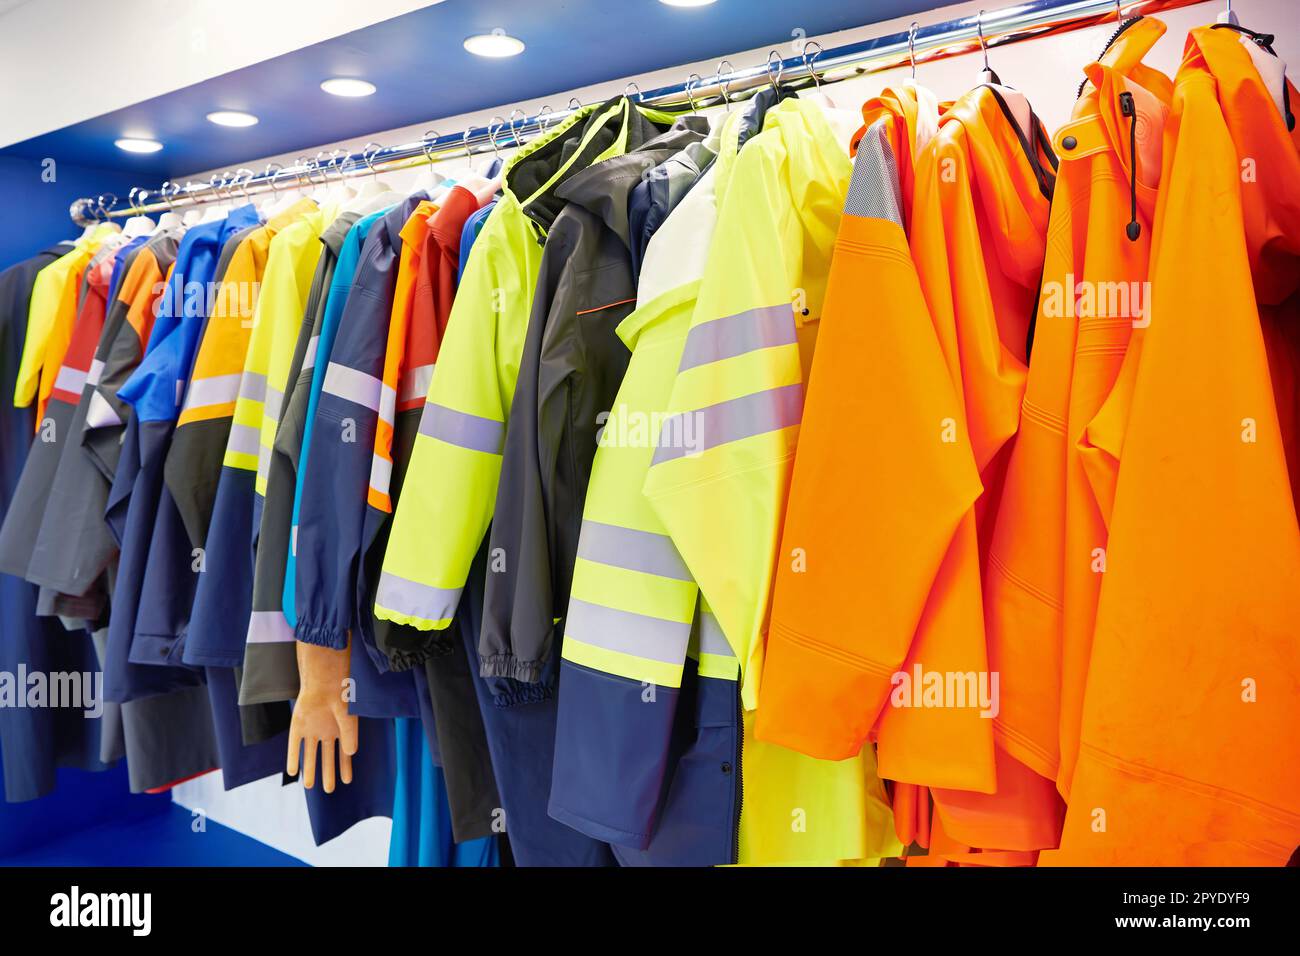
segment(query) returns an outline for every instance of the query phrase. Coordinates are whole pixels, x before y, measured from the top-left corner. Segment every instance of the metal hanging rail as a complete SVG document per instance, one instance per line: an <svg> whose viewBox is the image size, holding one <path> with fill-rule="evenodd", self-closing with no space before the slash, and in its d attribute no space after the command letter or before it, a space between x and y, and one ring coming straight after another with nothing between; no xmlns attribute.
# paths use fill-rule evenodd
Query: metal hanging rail
<svg viewBox="0 0 1300 956"><path fill-rule="evenodd" d="M743 101L765 85L779 83L797 88L843 80L912 63L922 63L970 52L981 46L993 47L1199 3L1207 0L1138 0L1126 4L1111 0L1031 0L1015 6L910 29L825 50L815 41L806 42L800 55L782 59L774 49L764 64L737 70L725 59L711 78L692 74L685 83L643 91L629 82L626 93L634 102L671 112L688 112ZM490 125L441 136L431 129L422 140L386 147L371 142L359 153L343 155L341 149L298 160L288 168L272 162L261 174L244 167L204 183L164 184L157 190L132 190L127 206L117 209L118 197L110 194L76 200L69 211L78 226L101 219L180 209L212 201L232 199L341 178L383 172L515 147L583 108L575 97L563 111L544 106L538 115L526 116L518 108L505 118L497 116Z"/></svg>

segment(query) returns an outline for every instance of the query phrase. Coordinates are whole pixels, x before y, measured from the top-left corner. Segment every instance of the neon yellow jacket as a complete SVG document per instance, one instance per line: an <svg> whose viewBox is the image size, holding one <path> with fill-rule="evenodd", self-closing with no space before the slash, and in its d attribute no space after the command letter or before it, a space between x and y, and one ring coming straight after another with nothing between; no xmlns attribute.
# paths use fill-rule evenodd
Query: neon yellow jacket
<svg viewBox="0 0 1300 956"><path fill-rule="evenodd" d="M632 148L658 131L651 123L671 124L668 114L634 107L624 96L607 103L586 108L560 124L555 130L522 148L505 166L502 195L476 241L456 295L410 460L407 481L422 488L422 494L402 497L396 509L376 597L375 616L424 630L441 629L449 625L472 562L493 515L504 444L505 424L511 406L547 227L563 205L552 193L568 174Z"/></svg>

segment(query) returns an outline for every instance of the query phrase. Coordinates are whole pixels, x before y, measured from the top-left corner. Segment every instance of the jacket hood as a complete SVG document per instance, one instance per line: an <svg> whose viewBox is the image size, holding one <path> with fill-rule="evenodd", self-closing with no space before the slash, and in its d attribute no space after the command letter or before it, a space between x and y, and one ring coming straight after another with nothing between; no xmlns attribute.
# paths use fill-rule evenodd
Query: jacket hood
<svg viewBox="0 0 1300 956"><path fill-rule="evenodd" d="M628 153L605 160L575 173L555 189L555 196L561 200L577 204L600 218L625 244L629 244L628 197L646 173L692 144L701 142L708 133L708 121L703 117L692 115L679 118L668 131L654 137Z"/></svg>
<svg viewBox="0 0 1300 956"><path fill-rule="evenodd" d="M562 123L555 131L528 144L507 164L503 177L505 190L517 199L526 214L545 233L566 203L556 193L557 189L572 176L608 156L638 149L672 125L674 117L661 111L635 106L626 96L619 96L599 105L584 108Z"/></svg>

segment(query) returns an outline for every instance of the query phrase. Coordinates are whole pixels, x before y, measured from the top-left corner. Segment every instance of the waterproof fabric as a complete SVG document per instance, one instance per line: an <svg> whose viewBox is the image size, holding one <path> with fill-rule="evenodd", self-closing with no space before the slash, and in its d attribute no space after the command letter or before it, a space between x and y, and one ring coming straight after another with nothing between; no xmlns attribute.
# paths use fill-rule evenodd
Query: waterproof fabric
<svg viewBox="0 0 1300 956"><path fill-rule="evenodd" d="M636 298L628 209L631 191L657 166L704 137L708 124L693 116L635 150L597 163L571 177L555 191L567 203L548 232L508 423L490 541L490 553L503 556L504 567L488 576L479 658L482 675L536 683L552 650L556 622L562 618L572 578L581 515L599 430L621 382L630 353L616 333L617 325L632 311Z"/></svg>
<svg viewBox="0 0 1300 956"><path fill-rule="evenodd" d="M484 538L494 507L506 427L543 251L540 242L565 203L554 192L564 180L593 163L640 146L672 121L665 114L636 107L624 96L604 104L586 107L518 152L505 167L502 195L475 243L447 329L413 451L410 472L414 481L438 487L438 493L405 497L395 513L375 606L376 617L428 630L446 628L458 603L468 569Z"/></svg>
<svg viewBox="0 0 1300 956"><path fill-rule="evenodd" d="M31 800L50 793L55 788L57 767L66 766L100 770L99 720L87 720L80 710L43 707L15 707L11 701L0 707L0 748L4 755L4 798L11 802ZM16 576L0 573L0 671L16 676L22 668L34 673L75 672L89 674L93 681L100 670L86 634L67 633L56 620L36 617L36 588ZM0 272L0 387L7 396L17 379L33 286L39 273L67 252L67 246L55 246ZM11 507L32 439L34 410L16 408L6 401L0 409L0 501L5 509Z"/></svg>
<svg viewBox="0 0 1300 956"><path fill-rule="evenodd" d="M1087 429L1115 387L1132 336L1146 323L1148 264L1165 122L1173 92L1172 80L1140 62L1166 29L1157 19L1141 18L1129 22L1096 63L1086 67L1087 83L1069 121L1053 138L1061 163L1052 202L1042 281L1021 418L990 545L984 594L991 667L1001 675L1000 707L994 726L1001 746L1035 772L1056 782L1061 795L1069 796L1098 598L1105 572L1106 520L1089 479ZM1130 173L1136 166L1138 235L1128 238L1131 205ZM1123 116L1123 95L1135 98L1136 117ZM1130 155L1130 124L1135 124L1136 155Z"/></svg>
<svg viewBox="0 0 1300 956"><path fill-rule="evenodd" d="M1085 446L1090 478L1107 521L1107 560L1090 657L1070 800L1059 853L1045 855L1052 863L1142 865L1284 865L1300 841L1300 766L1275 756L1278 741L1292 740L1300 719L1296 623L1300 618L1300 535L1296 514L1300 477L1297 371L1300 366L1300 201L1300 135L1289 107L1298 96L1266 39L1225 26L1192 29L1175 82L1152 238L1150 320L1126 356L1119 383L1089 426ZM1092 808L1104 809L1103 828Z"/></svg>
<svg viewBox="0 0 1300 956"><path fill-rule="evenodd" d="M564 637L560 732L550 809L551 815L637 851L676 846L675 827L691 827L711 836L694 840L693 863L826 861L878 856L893 843L883 791L866 758L831 766L752 741L737 687L758 634L733 642L698 576L705 573L719 598L736 600L725 570L746 555L769 566L761 541L710 562L697 543L728 539L743 527L774 527L779 519L780 495L766 497L767 518L729 519L726 532L704 530L731 513L708 496L718 516L676 492L676 481L653 473L665 463L683 465L688 441L695 461L725 470L736 444L698 445L704 436L673 424L691 412L682 374L694 369L703 382L721 369L737 370L713 387L713 396L725 397L723 381L759 395L782 382L764 378L781 343L790 346L796 383L800 372L789 289L822 283L849 165L844 149L853 117L835 117L838 134L817 104L788 99L767 108L758 133L739 111L720 131L717 162L652 239L640 280L639 307L618 329L634 354L599 449L588 494ZM693 344L744 321L748 298L770 298L755 313L760 334L789 323L778 342L740 331L730 338L739 352ZM690 700L680 690L690 657L698 661L698 714L680 713ZM815 831L791 833L789 807L800 806L819 821ZM763 506L765 485L757 471L755 484L730 497ZM757 627L763 609L733 603L731 617ZM675 742L695 738L692 751L674 762ZM741 199L756 192L774 198L760 207ZM750 264L766 248L766 266ZM708 366L739 357L739 365Z"/></svg>
<svg viewBox="0 0 1300 956"><path fill-rule="evenodd" d="M972 846L1028 852L1054 844L1061 811L1053 786L994 745L993 728L976 699L936 707L893 706L896 672L989 675L981 596L981 529L999 499L1007 445L1018 427L1029 321L1038 289L1053 176L1051 149L1023 95L985 84L964 95L943 114L934 137L917 152L906 237L894 145L916 138L868 133L858 151L861 188L850 191L841 228L843 254L827 315L841 328L826 355L827 373L815 368L778 568L758 729L761 738L834 760L855 752L874 735L883 778L931 788L947 834ZM863 325L856 319L867 298L877 305L878 321ZM871 613L850 615L841 596L848 592ZM850 494L863 505L845 513L831 504ZM857 439L847 448L842 437L848 420ZM867 545L884 539L898 544L886 550Z"/></svg>

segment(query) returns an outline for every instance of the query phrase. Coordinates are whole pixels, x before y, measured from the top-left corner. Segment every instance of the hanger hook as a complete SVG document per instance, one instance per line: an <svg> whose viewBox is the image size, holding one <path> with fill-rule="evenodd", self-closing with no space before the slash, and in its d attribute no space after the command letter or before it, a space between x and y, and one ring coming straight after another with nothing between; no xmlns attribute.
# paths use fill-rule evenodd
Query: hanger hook
<svg viewBox="0 0 1300 956"><path fill-rule="evenodd" d="M268 162L262 176L270 176L269 184L273 194L278 194L278 188L276 184L278 177L283 169L282 163ZM273 166L275 171L272 173Z"/></svg>
<svg viewBox="0 0 1300 956"><path fill-rule="evenodd" d="M472 159L472 154L470 144L470 131L467 127L463 135L463 147L465 151L465 156L467 160Z"/></svg>
<svg viewBox="0 0 1300 956"><path fill-rule="evenodd" d="M346 150L337 147L331 151L329 157L329 167L334 170L340 182L344 180L342 165L347 154Z"/></svg>
<svg viewBox="0 0 1300 956"><path fill-rule="evenodd" d="M911 65L911 77L915 82L916 74L915 40L919 27L917 21L912 21L909 28L908 35L909 58Z"/></svg>
<svg viewBox="0 0 1300 956"><path fill-rule="evenodd" d="M497 158L500 158L500 149L496 139L496 133L506 125L506 120L498 115L494 115L489 122L488 133L490 142ZM500 121L496 124L492 121Z"/></svg>
<svg viewBox="0 0 1300 956"><path fill-rule="evenodd" d="M577 96L571 96L568 102L566 109L570 111L579 110L581 109L583 105Z"/></svg>
<svg viewBox="0 0 1300 956"><path fill-rule="evenodd" d="M517 146L521 143L522 124L526 123L527 117L526 113L520 108L514 108L509 115L509 122L513 144ZM517 112L521 119L521 126L517 129L514 118Z"/></svg>
<svg viewBox="0 0 1300 956"><path fill-rule="evenodd" d="M139 215L140 206L136 200L137 194L143 192L140 187L132 186L128 195L128 202L132 215Z"/></svg>
<svg viewBox="0 0 1300 956"><path fill-rule="evenodd" d="M374 166L374 162L376 158L383 149L381 145L373 141L367 143L363 148L363 158L373 178L377 181L377 172Z"/></svg>
<svg viewBox="0 0 1300 956"><path fill-rule="evenodd" d="M724 59L719 63L716 74L721 93L722 93L727 111L729 111L731 103L729 92L730 83L735 71L733 66L728 60ZM723 67L726 66L726 80L723 79Z"/></svg>
<svg viewBox="0 0 1300 956"><path fill-rule="evenodd" d="M779 87L784 71L784 62L777 50L774 49L769 52L767 60L766 67L770 82L774 91L779 92ZM775 58L776 72L774 78L772 73L773 61L774 56Z"/></svg>
<svg viewBox="0 0 1300 956"><path fill-rule="evenodd" d="M434 161L432 155L432 144L440 138L440 134L435 130L427 130L423 135L421 143L423 152L427 160L431 165Z"/></svg>
<svg viewBox="0 0 1300 956"><path fill-rule="evenodd" d="M699 111L695 100L692 93L692 84L697 85L702 84L703 80L698 73L691 73L688 77L685 87L685 92L693 114L698 114Z"/></svg>
<svg viewBox="0 0 1300 956"><path fill-rule="evenodd" d="M112 193L101 194L97 198L97 206L103 217L104 221L108 221L112 209L117 205L118 197ZM111 201L106 207L104 203L105 196L111 197Z"/></svg>
<svg viewBox="0 0 1300 956"><path fill-rule="evenodd" d="M539 111L535 119L536 124L538 125L539 135L544 135L549 125L550 121L549 117L554 114L553 108L548 104L544 104Z"/></svg>
<svg viewBox="0 0 1300 956"><path fill-rule="evenodd" d="M625 85L624 96L630 99L634 96L636 97L636 102L640 102L643 94L638 84L634 81L630 81Z"/></svg>
<svg viewBox="0 0 1300 956"><path fill-rule="evenodd" d="M163 182L160 191L164 201L168 206L170 210L174 211L174 207L171 199L168 194L168 187L174 184L169 180Z"/></svg>
<svg viewBox="0 0 1300 956"><path fill-rule="evenodd" d="M980 47L983 54L984 67L985 71L990 70L988 58L988 51L982 25L985 10L979 9L977 17L977 33Z"/></svg>
<svg viewBox="0 0 1300 956"><path fill-rule="evenodd" d="M820 43L814 40L810 40L805 43L803 48L802 57L805 68L812 78L816 87L820 89L820 79L814 68L815 61L824 51ZM808 50L812 47L816 47L816 51L810 58Z"/></svg>

